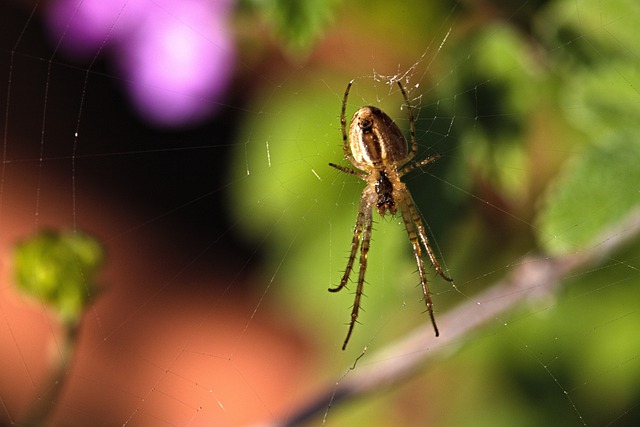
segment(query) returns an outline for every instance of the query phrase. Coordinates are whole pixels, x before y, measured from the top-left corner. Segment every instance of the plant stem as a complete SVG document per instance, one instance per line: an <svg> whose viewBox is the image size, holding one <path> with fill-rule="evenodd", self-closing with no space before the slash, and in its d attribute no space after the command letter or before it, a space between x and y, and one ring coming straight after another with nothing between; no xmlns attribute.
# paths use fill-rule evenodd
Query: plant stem
<svg viewBox="0 0 640 427"><path fill-rule="evenodd" d="M41 427L47 425L46 422L55 408L71 367L75 353L75 349L79 332L79 322L68 322L63 325L63 334L62 339L58 344L58 351L55 358L51 362L49 370L49 379L46 383L46 388L44 392L35 399L29 412L22 424L28 427Z"/></svg>

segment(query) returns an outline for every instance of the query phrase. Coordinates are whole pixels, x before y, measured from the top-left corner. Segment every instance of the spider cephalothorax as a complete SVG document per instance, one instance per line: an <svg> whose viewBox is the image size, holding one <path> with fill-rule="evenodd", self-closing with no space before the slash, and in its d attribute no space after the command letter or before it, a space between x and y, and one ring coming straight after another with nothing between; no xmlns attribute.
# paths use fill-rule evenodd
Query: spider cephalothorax
<svg viewBox="0 0 640 427"><path fill-rule="evenodd" d="M377 210L381 216L385 216L387 209L393 215L395 215L397 210L393 195L393 186L391 182L384 172L380 172L380 174L374 185L376 193L378 196L376 206Z"/></svg>
<svg viewBox="0 0 640 427"><path fill-rule="evenodd" d="M421 217L406 186L399 178L417 168L428 164L438 159L440 155L431 156L419 162L412 162L418 150L415 134L414 117L404 88L398 80L398 85L403 96L408 110L411 138L411 151L409 151L406 139L398 127L389 116L377 107L370 106L362 107L355 112L347 133L345 116L348 95L353 82L349 83L345 92L342 105L341 122L344 155L357 170L329 163L329 165L343 172L357 176L367 183L362 193L347 266L339 285L328 290L335 293L345 287L352 271L358 248L360 247L359 274L349 329L342 348L344 350L350 338L358 316L362 294L372 230L372 211L374 207L382 217L388 212L395 216L399 205L417 265L425 301L436 336L439 335L433 312L433 306L427 282L422 255L422 247L426 250L432 264L439 275L448 281L452 281L442 270L429 243Z"/></svg>

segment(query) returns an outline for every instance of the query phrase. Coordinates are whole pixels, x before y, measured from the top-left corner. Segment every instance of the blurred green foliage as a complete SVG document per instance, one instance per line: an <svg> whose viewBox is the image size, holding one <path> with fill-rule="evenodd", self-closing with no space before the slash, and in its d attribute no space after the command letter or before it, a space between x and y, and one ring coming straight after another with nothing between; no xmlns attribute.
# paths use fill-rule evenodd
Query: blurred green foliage
<svg viewBox="0 0 640 427"><path fill-rule="evenodd" d="M597 244L606 231L612 228L629 213L639 206L640 189L634 186L629 187L624 183L640 183L640 169L637 164L640 157L640 144L632 142L640 139L640 132L627 132L620 130L602 136L594 145L584 150L581 155L573 158L550 190L546 206L539 218L540 224L539 231L541 242L550 253L568 253Z"/></svg>
<svg viewBox="0 0 640 427"><path fill-rule="evenodd" d="M280 42L289 52L297 54L308 52L313 45L326 29L332 18L337 5L343 1L339 0L327 0L323 1L309 0L275 0L271 1L243 0L244 6L255 8L260 13Z"/></svg>
<svg viewBox="0 0 640 427"><path fill-rule="evenodd" d="M53 308L65 324L74 325L79 321L91 298L95 297L98 287L95 276L103 260L103 249L95 238L79 232L60 232L45 230L17 244L15 250L15 274L17 286L23 293L30 295L47 304Z"/></svg>
<svg viewBox="0 0 640 427"><path fill-rule="evenodd" d="M544 26L538 26L547 40L548 49L567 43L568 34L575 38L561 49L552 50L550 70L556 72L558 92L557 101L562 108L568 123L581 132L581 137L559 177L549 191L539 218L539 240L544 248L551 253L565 253L597 243L599 237L627 214L640 206L639 190L624 183L640 182L638 163L640 151L640 102L636 88L640 87L640 72L637 59L640 54L640 42L634 33L640 24L640 4L625 0L608 1L606 8L596 1L581 2L580 14L569 2L562 2L549 9L544 16Z"/></svg>

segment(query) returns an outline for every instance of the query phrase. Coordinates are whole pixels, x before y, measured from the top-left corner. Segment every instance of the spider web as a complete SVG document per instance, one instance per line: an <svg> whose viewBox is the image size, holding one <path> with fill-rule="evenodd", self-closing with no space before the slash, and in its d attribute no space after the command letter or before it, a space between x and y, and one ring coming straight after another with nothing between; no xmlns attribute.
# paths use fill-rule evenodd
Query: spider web
<svg viewBox="0 0 640 427"><path fill-rule="evenodd" d="M635 59L632 24L640 12L623 1L564 1L552 6L523 1L511 9L457 5L439 8L417 4L385 10L389 16L344 5L309 58L285 59L274 46L256 48L257 30L237 17L238 59L225 96L210 97L212 118L185 127L152 125L137 113L128 91L148 87L114 66L111 40L134 1L122 1L95 48L81 61L63 53L67 35L53 38L41 26L47 11L39 2L2 5L9 24L2 30L1 65L3 133L0 172L0 240L2 250L0 300L0 394L2 425L22 425L37 401L52 407L51 425L246 425L283 420L296 424L301 408L313 407L317 415L309 425L479 425L538 425L552 420L567 425L630 425L638 421L639 347L635 335L638 323L638 245L615 243L633 230L626 218L628 200L597 192L602 173L579 174L594 145L604 167L613 169L632 155L638 100L636 72L611 51L618 50ZM329 161L344 165L338 117L345 88L354 79L346 114L365 104L381 107L406 131L409 120L395 81L404 83L414 110L420 159L440 152L444 156L436 163L404 177L428 225L431 242L454 285L444 282L430 268L429 280L441 333L440 344L432 335L402 218L375 218L363 309L346 352L340 350L353 299L351 292L327 293L344 271L363 182L327 167ZM44 228L84 230L98 237L108 252L101 293L85 313L73 363L65 371L63 393L48 401L49 367L63 349L62 329L46 304L21 297L12 282L12 245ZM565 255L586 256L612 244L622 248L560 275L560 286L541 279L525 290L497 286L504 278L529 278ZM383 393L352 400L347 397L378 372L400 367L415 356L426 359L407 381L400 375L372 388ZM563 216L552 210L541 220L548 199L562 207L561 190L574 177L590 181L592 204L583 205L577 189L566 196L577 210ZM389 346L421 326L429 331L421 346L395 353ZM458 336L459 324L475 324L489 306L517 295L522 299ZM637 180L606 181L610 193L638 198ZM626 138L625 156L610 155L611 122ZM597 72L562 81L563 68L589 63ZM551 41L540 38L540 26L559 27ZM596 66L598 58L613 58L610 73ZM148 2L148 9L168 11L170 2ZM175 15L172 20L197 33L201 31ZM558 25L554 16L566 16L577 25ZM452 319L446 315L467 304L462 316ZM535 272L520 277L523 266Z"/></svg>

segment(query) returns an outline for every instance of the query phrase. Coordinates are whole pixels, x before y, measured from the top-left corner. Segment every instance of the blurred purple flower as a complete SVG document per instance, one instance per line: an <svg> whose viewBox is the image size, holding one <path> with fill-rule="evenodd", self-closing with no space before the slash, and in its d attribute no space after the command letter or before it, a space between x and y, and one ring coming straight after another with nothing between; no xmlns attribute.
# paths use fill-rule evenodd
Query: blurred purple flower
<svg viewBox="0 0 640 427"><path fill-rule="evenodd" d="M235 54L234 45L226 25L233 0L55 0L50 2L47 17L52 36L62 49L79 58L90 59L103 47L112 55L127 87L132 103L143 117L154 124L168 126L188 125L203 120L215 111L231 76Z"/></svg>

